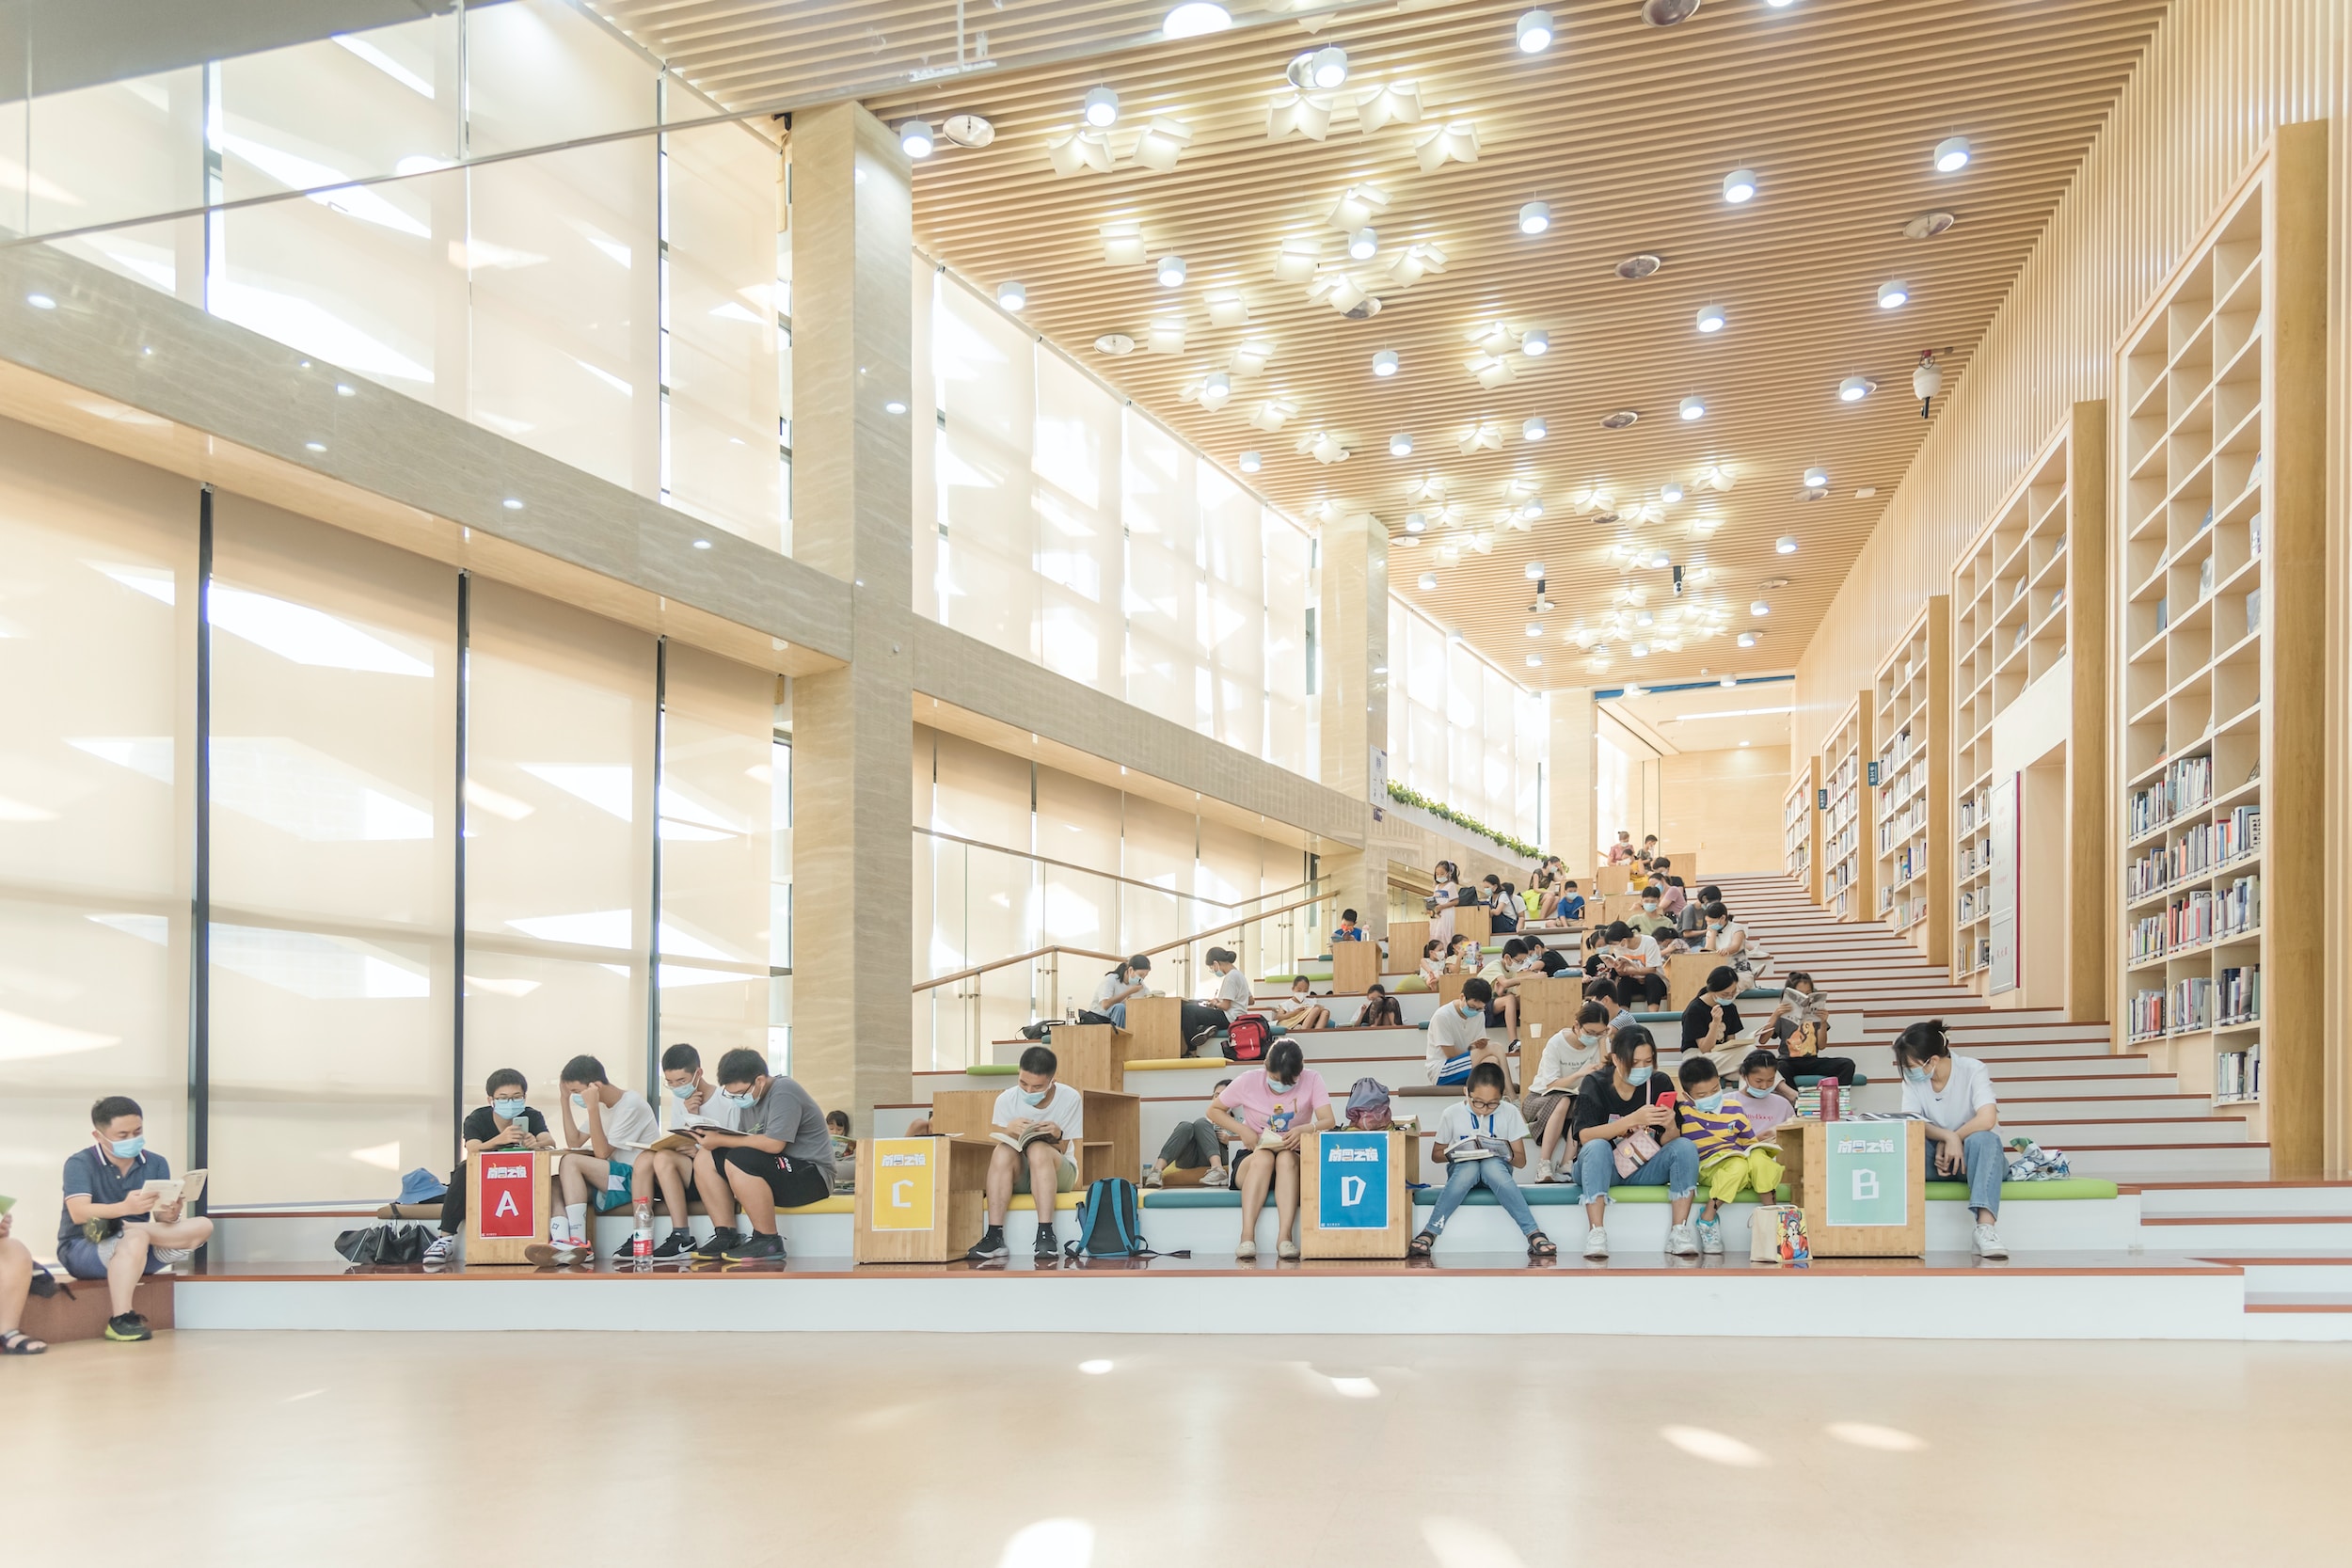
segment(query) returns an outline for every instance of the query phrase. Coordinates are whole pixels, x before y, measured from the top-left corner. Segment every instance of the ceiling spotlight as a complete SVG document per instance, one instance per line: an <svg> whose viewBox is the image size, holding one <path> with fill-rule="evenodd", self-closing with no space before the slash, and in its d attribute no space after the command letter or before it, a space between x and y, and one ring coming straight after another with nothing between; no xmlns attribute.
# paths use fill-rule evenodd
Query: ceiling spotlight
<svg viewBox="0 0 2352 1568"><path fill-rule="evenodd" d="M1549 205L1541 201L1529 201L1518 210L1518 224L1522 234L1534 235L1545 232L1550 227L1550 214Z"/></svg>
<svg viewBox="0 0 2352 1568"><path fill-rule="evenodd" d="M1776 540L1774 547L1777 554L1788 555L1797 553L1798 542L1794 535L1783 535Z"/></svg>
<svg viewBox="0 0 2352 1568"><path fill-rule="evenodd" d="M1525 634L1531 638L1543 636L1544 627L1539 621L1528 621L1525 626Z"/></svg>
<svg viewBox="0 0 2352 1568"><path fill-rule="evenodd" d="M524 509L524 503L520 499L509 497L504 499L501 504L504 509L510 511L519 511Z"/></svg>
<svg viewBox="0 0 2352 1568"><path fill-rule="evenodd" d="M1656 570L1663 570L1668 568L1671 562L1669 553L1661 549L1654 552L1648 558L1647 565Z"/></svg>
<svg viewBox="0 0 2352 1568"><path fill-rule="evenodd" d="M1540 415L1527 418L1522 426L1522 440L1532 443L1539 442L1545 438L1548 433L1547 421Z"/></svg>
<svg viewBox="0 0 2352 1568"><path fill-rule="evenodd" d="M1096 128L1107 128L1118 120L1120 111L1120 101L1117 93L1106 87L1098 86L1088 92L1082 101L1082 115L1087 123Z"/></svg>
<svg viewBox="0 0 2352 1568"><path fill-rule="evenodd" d="M1653 626L1655 622L1655 617L1653 613L1646 610L1638 610L1634 618L1635 624L1640 626L1646 627Z"/></svg>
<svg viewBox="0 0 2352 1568"><path fill-rule="evenodd" d="M1684 498L1684 488L1677 483L1670 481L1661 487L1661 500L1667 503L1678 502Z"/></svg>
<svg viewBox="0 0 2352 1568"><path fill-rule="evenodd" d="M1373 356L1372 367L1373 372L1376 377L1385 378L1397 374L1400 365L1399 354L1392 350L1380 350Z"/></svg>
<svg viewBox="0 0 2352 1568"><path fill-rule="evenodd" d="M56 309L56 301L46 293L35 292L26 295L26 303L36 309L45 310Z"/></svg>
<svg viewBox="0 0 2352 1568"><path fill-rule="evenodd" d="M1539 561L1530 561L1524 566L1524 574L1529 581L1541 581L1545 579L1546 574L1544 563Z"/></svg>
<svg viewBox="0 0 2352 1568"><path fill-rule="evenodd" d="M1751 615L1755 617L1764 617L1770 613L1770 608L1766 601L1760 599L1752 602L1749 608Z"/></svg>
<svg viewBox="0 0 2352 1568"><path fill-rule="evenodd" d="M1721 331L1726 324L1725 312L1720 306L1710 304L1701 308L1696 316L1696 329L1703 334L1711 334Z"/></svg>
<svg viewBox="0 0 2352 1568"><path fill-rule="evenodd" d="M1933 154L1934 166L1940 173L1954 173L1966 166L1971 158L1970 141L1965 136L1956 135L1945 139L1936 145Z"/></svg>
<svg viewBox="0 0 2352 1568"><path fill-rule="evenodd" d="M1021 282L1009 280L999 284L996 293L997 303L1006 309L1017 312L1025 308L1026 300L1025 288Z"/></svg>
<svg viewBox="0 0 2352 1568"><path fill-rule="evenodd" d="M1243 472L1255 474L1262 469L1262 454L1256 451L1245 451L1239 454L1238 463Z"/></svg>
<svg viewBox="0 0 2352 1568"><path fill-rule="evenodd" d="M1752 169L1740 168L1733 171L1725 177L1723 185L1723 198L1729 204L1742 204L1753 198L1756 191L1756 177Z"/></svg>
<svg viewBox="0 0 2352 1568"><path fill-rule="evenodd" d="M1704 417L1706 410L1702 398L1693 394L1683 397L1678 404L1678 411L1681 419L1686 421L1694 421Z"/></svg>
<svg viewBox="0 0 2352 1568"><path fill-rule="evenodd" d="M1857 402L1867 396L1874 388L1874 383L1863 376L1853 375L1842 379L1837 386L1837 395L1840 401L1849 403Z"/></svg>
<svg viewBox="0 0 2352 1568"><path fill-rule="evenodd" d="M911 159L921 160L930 156L934 149L933 134L929 122L918 119L902 122L898 129L902 149Z"/></svg>
<svg viewBox="0 0 2352 1568"><path fill-rule="evenodd" d="M1817 466L1808 467L1802 476L1804 486L1809 489L1825 489L1829 483L1829 476L1826 470Z"/></svg>
<svg viewBox="0 0 2352 1568"><path fill-rule="evenodd" d="M1220 397L1229 396L1231 391L1230 378L1225 372L1212 372L1204 376L1202 382L1202 390L1206 393Z"/></svg>
<svg viewBox="0 0 2352 1568"><path fill-rule="evenodd" d="M1922 420L1929 418L1931 402L1942 388L1942 371L1934 362L1932 351L1923 352L1919 364L1915 369L1913 380L1914 395L1920 400Z"/></svg>
<svg viewBox="0 0 2352 1568"><path fill-rule="evenodd" d="M1176 288L1184 283L1186 272L1186 264L1182 257L1173 255L1161 258L1156 266L1156 275L1159 284L1165 288Z"/></svg>
<svg viewBox="0 0 2352 1568"><path fill-rule="evenodd" d="M1530 9L1518 18L1516 33L1518 47L1523 54L1536 54L1545 51L1553 40L1555 28L1551 13L1541 9Z"/></svg>
<svg viewBox="0 0 2352 1568"><path fill-rule="evenodd" d="M1416 512L1406 514L1404 526L1406 532L1410 535L1418 535L1425 531L1426 520L1423 514Z"/></svg>
<svg viewBox="0 0 2352 1568"><path fill-rule="evenodd" d="M1368 226L1356 230L1349 235L1347 245L1348 255L1354 260L1369 261L1377 253L1378 242L1376 230Z"/></svg>
<svg viewBox="0 0 2352 1568"><path fill-rule="evenodd" d="M1203 0L1187 0L1168 12L1163 23L1163 37L1169 39L1191 38L1222 31L1232 27L1232 18L1225 7Z"/></svg>
<svg viewBox="0 0 2352 1568"><path fill-rule="evenodd" d="M1521 352L1528 356L1540 356L1548 352L1549 344L1548 333L1542 329L1531 329L1522 334L1520 341Z"/></svg>
<svg viewBox="0 0 2352 1568"><path fill-rule="evenodd" d="M1645 657L1649 651L1649 645L1644 641L1634 641L1629 646L1629 653L1635 657Z"/></svg>
<svg viewBox="0 0 2352 1568"><path fill-rule="evenodd" d="M1523 519L1530 520L1540 519L1545 514L1545 509L1539 497L1531 497L1519 507L1519 515Z"/></svg>
<svg viewBox="0 0 2352 1568"><path fill-rule="evenodd" d="M1752 632L1741 632L1737 639L1737 645L1743 649L1752 648L1756 646L1758 641L1758 634Z"/></svg>
<svg viewBox="0 0 2352 1568"><path fill-rule="evenodd" d="M1525 664L1531 668L1540 668L1543 663L1542 657L1538 655L1531 653L1525 657Z"/></svg>
<svg viewBox="0 0 2352 1568"><path fill-rule="evenodd" d="M1421 590L1426 592L1435 591L1438 586L1438 578L1434 572L1424 572L1419 578L1419 586Z"/></svg>
<svg viewBox="0 0 2352 1568"><path fill-rule="evenodd" d="M1312 53L1309 62L1308 73L1313 87L1326 90L1335 89L1344 83L1349 73L1348 56L1343 48L1331 44Z"/></svg>
<svg viewBox="0 0 2352 1568"><path fill-rule="evenodd" d="M1392 457L1405 457L1410 455L1414 448L1413 438L1409 434L1399 433L1391 436L1389 443L1389 451Z"/></svg>
<svg viewBox="0 0 2352 1568"><path fill-rule="evenodd" d="M1890 281L1881 286L1877 294L1877 302L1882 309L1895 309L1908 302L1907 285L1899 281Z"/></svg>

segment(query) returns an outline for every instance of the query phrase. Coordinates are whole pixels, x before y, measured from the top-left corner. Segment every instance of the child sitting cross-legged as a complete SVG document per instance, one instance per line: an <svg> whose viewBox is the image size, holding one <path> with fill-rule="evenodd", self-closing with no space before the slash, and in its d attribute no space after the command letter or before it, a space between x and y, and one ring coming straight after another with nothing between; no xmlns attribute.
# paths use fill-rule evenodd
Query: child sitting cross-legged
<svg viewBox="0 0 2352 1568"><path fill-rule="evenodd" d="M1682 1063L1678 1074L1684 1096L1681 1117L1684 1133L1693 1141L1699 1157L1700 1182L1707 1199L1697 1226L1702 1253L1721 1255L1724 1250L1719 1212L1723 1204L1734 1200L1742 1190L1753 1190L1760 1198L1776 1191L1784 1170L1773 1150L1726 1088L1713 1061L1693 1053Z"/></svg>

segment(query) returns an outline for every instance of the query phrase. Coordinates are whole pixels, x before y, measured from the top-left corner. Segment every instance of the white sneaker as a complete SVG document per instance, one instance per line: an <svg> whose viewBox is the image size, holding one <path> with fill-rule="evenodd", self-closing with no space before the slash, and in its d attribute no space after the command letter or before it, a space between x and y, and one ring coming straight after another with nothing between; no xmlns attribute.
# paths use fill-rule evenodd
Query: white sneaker
<svg viewBox="0 0 2352 1568"><path fill-rule="evenodd" d="M1540 1159L1532 1176L1532 1182L1538 1185L1549 1183L1553 1180L1554 1166L1549 1159Z"/></svg>
<svg viewBox="0 0 2352 1568"><path fill-rule="evenodd" d="M421 1261L429 1264L443 1264L451 1261L455 1253L458 1238L454 1233L439 1234L428 1246Z"/></svg>
<svg viewBox="0 0 2352 1568"><path fill-rule="evenodd" d="M1163 1174L1157 1167L1145 1174L1141 1185L1147 1189L1157 1189L1163 1186Z"/></svg>
<svg viewBox="0 0 2352 1568"><path fill-rule="evenodd" d="M1589 1227L1583 1250L1583 1256L1589 1259L1599 1259L1609 1257L1609 1245L1605 1227L1594 1226Z"/></svg>
<svg viewBox="0 0 2352 1568"><path fill-rule="evenodd" d="M1701 1253L1708 1255L1722 1255L1724 1251L1721 1222L1701 1221L1696 1223Z"/></svg>
<svg viewBox="0 0 2352 1568"><path fill-rule="evenodd" d="M185 1261L192 1258L194 1252L190 1247L151 1247L150 1259L167 1266Z"/></svg>
<svg viewBox="0 0 2352 1568"><path fill-rule="evenodd" d="M1230 1173L1223 1167L1213 1167L1203 1177L1201 1184L1205 1188L1227 1188L1230 1183Z"/></svg>
<svg viewBox="0 0 2352 1568"><path fill-rule="evenodd" d="M1667 1251L1677 1257L1696 1257L1700 1251L1692 1224L1687 1222L1671 1226L1667 1240Z"/></svg>
<svg viewBox="0 0 2352 1568"><path fill-rule="evenodd" d="M1978 1256L1984 1259L2006 1259L2009 1256L2009 1251L1998 1236L1994 1226L1979 1224L1974 1227L1974 1244Z"/></svg>
<svg viewBox="0 0 2352 1568"><path fill-rule="evenodd" d="M1244 1239L1237 1243L1234 1256L1240 1260L1253 1260L1258 1252L1253 1240Z"/></svg>

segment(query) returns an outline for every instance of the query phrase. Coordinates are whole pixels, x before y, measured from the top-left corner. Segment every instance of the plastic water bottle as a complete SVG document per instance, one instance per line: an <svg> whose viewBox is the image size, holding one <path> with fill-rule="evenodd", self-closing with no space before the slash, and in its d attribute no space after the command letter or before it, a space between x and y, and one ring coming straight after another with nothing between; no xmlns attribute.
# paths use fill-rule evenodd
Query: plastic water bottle
<svg viewBox="0 0 2352 1568"><path fill-rule="evenodd" d="M631 1257L643 1260L649 1259L654 1246L650 1202L647 1196L640 1196L635 1198L633 1208L633 1229L631 1243Z"/></svg>

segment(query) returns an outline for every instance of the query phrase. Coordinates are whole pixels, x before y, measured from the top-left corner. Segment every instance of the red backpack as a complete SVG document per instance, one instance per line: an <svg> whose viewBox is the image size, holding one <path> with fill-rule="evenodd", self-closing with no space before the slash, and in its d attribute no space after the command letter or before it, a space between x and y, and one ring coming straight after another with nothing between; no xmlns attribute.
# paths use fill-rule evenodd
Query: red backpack
<svg viewBox="0 0 2352 1568"><path fill-rule="evenodd" d="M1233 1018L1229 1028L1227 1053L1232 1060L1253 1063L1263 1061L1273 1039L1270 1024L1260 1015L1244 1013Z"/></svg>

